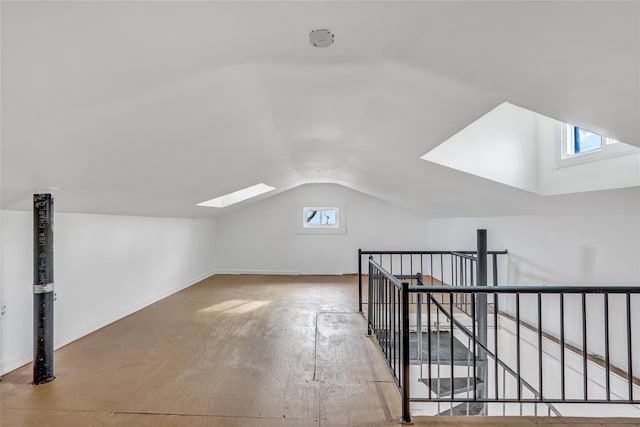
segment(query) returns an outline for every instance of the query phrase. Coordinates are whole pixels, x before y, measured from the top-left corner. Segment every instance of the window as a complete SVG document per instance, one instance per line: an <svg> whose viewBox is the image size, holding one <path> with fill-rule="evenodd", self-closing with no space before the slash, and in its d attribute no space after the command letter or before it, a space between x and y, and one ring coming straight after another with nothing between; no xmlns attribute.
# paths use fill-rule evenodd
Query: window
<svg viewBox="0 0 640 427"><path fill-rule="evenodd" d="M312 235L328 235L347 234L346 203L333 200L308 200L295 203L295 221L297 230L297 234Z"/></svg>
<svg viewBox="0 0 640 427"><path fill-rule="evenodd" d="M574 127L574 154L580 154L593 151L602 149L602 136L578 127Z"/></svg>
<svg viewBox="0 0 640 427"><path fill-rule="evenodd" d="M303 228L339 228L339 207L305 207L303 210Z"/></svg>
<svg viewBox="0 0 640 427"><path fill-rule="evenodd" d="M602 150L602 136L582 128L570 125L566 125L565 137L564 140L562 158L565 159Z"/></svg>
<svg viewBox="0 0 640 427"><path fill-rule="evenodd" d="M561 141L561 147L560 166L568 166L607 158L636 153L638 152L638 148L601 135L579 127L568 124L562 124L563 129Z"/></svg>

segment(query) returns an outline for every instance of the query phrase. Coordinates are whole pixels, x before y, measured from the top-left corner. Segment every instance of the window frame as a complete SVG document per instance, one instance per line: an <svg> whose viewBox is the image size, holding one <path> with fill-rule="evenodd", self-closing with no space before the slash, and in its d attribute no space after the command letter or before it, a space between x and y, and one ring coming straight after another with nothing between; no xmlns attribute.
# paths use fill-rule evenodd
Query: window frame
<svg viewBox="0 0 640 427"><path fill-rule="evenodd" d="M640 148L636 147L632 145L623 143L614 139L578 126L576 126L566 123L561 124L559 167L571 166L603 159L634 154L640 152ZM595 149L580 153L573 154L575 146L575 131L576 127L598 135L602 138L602 144L599 149Z"/></svg>
<svg viewBox="0 0 640 427"><path fill-rule="evenodd" d="M303 228L324 229L336 229L340 228L340 208L336 206L304 206L302 210L302 224ZM331 210L335 212L335 224L308 224L307 219L306 213L310 210L319 211L327 211Z"/></svg>
<svg viewBox="0 0 640 427"><path fill-rule="evenodd" d="M295 204L295 215L291 215L295 220L296 234L305 235L347 235L347 206L345 202L341 201L337 202L334 200L298 200ZM311 208L320 209L337 209L336 226L317 226L305 227L306 218L305 214L306 210Z"/></svg>

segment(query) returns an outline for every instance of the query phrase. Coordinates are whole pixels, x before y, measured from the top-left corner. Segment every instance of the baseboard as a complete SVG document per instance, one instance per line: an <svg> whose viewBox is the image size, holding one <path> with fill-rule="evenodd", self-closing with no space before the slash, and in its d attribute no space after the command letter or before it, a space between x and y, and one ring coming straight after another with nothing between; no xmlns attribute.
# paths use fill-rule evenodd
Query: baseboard
<svg viewBox="0 0 640 427"><path fill-rule="evenodd" d="M255 270L235 269L230 270L217 270L215 274L221 275L219 274L238 275L300 275L300 272L296 271L278 270Z"/></svg>
<svg viewBox="0 0 640 427"><path fill-rule="evenodd" d="M178 286L177 287L163 290L139 303L133 304L124 309L119 311L114 314L78 328L76 328L56 339L55 351L75 341L108 325L140 310L173 294L192 286L216 274L214 271L209 271ZM4 362L1 370L0 375L4 375L20 367L32 362L32 355L26 355L9 362Z"/></svg>

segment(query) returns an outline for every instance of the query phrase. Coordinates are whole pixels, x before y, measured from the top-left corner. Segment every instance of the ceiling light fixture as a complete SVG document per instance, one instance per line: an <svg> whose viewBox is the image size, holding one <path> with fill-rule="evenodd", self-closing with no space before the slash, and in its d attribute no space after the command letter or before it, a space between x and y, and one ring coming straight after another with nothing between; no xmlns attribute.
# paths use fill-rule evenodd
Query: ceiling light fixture
<svg viewBox="0 0 640 427"><path fill-rule="evenodd" d="M320 29L316 30L312 30L309 35L310 42L313 46L322 48L327 47L333 44L334 40L334 36L329 30L325 29Z"/></svg>
<svg viewBox="0 0 640 427"><path fill-rule="evenodd" d="M197 204L197 206L223 208L242 201L255 197L273 190L276 188L271 186L261 183L231 193L202 202Z"/></svg>

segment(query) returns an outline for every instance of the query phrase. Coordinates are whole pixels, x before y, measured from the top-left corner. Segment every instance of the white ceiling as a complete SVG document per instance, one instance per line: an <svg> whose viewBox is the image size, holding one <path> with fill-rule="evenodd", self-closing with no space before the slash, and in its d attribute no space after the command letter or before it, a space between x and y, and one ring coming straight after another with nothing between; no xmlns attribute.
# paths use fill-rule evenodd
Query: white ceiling
<svg viewBox="0 0 640 427"><path fill-rule="evenodd" d="M58 186L57 209L62 211L187 217L210 216L229 211L194 206L200 202L262 181L279 189L264 197L310 182L334 182L431 216L512 215L592 210L639 211L640 188L555 196L540 196L420 160L419 157L504 101L640 146L640 2L478 2L65 2L1 2L2 139L1 162L2 209L28 209L32 189ZM335 34L335 45L321 49L309 45L309 31L325 27Z"/></svg>

